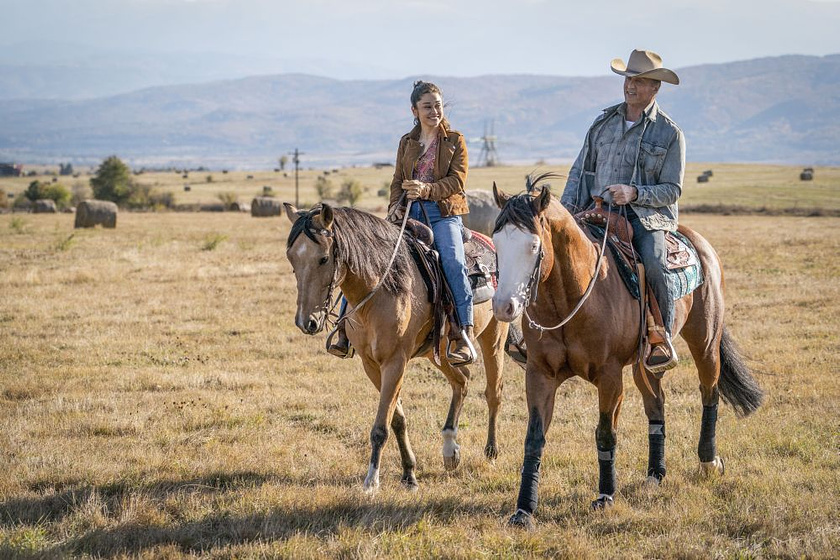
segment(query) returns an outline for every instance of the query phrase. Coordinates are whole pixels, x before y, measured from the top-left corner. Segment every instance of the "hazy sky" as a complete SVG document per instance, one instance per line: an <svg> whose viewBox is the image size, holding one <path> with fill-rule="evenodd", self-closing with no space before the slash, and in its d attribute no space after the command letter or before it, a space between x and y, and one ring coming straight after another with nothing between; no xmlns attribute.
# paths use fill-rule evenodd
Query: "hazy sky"
<svg viewBox="0 0 840 560"><path fill-rule="evenodd" d="M667 66L672 68L785 54L840 54L840 0L580 0L573 2L554 0L109 0L0 0L5 23L0 45L36 40L68 41L96 47L123 50L213 52L254 55L283 59L326 59L377 70L361 77L401 77L420 74L467 76L504 73L529 73L563 75L607 75L611 58L626 58L633 48L647 48L661 53Z"/></svg>

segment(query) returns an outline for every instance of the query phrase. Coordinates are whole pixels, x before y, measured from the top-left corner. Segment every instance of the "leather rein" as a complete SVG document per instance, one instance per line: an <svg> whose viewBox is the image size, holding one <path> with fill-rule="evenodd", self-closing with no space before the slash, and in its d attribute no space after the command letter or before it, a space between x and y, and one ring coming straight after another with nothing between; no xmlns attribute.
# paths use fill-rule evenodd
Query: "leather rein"
<svg viewBox="0 0 840 560"><path fill-rule="evenodd" d="M530 328L534 329L540 332L541 336L543 332L559 329L568 323L579 311L592 292L600 270L603 256L605 251L609 231L611 203L607 213L604 237L599 248L599 253L594 268L593 275L583 295L572 311L559 323L550 327L546 327L535 321L528 313L528 307L536 300L541 272L541 267L545 252L542 240L540 243L540 252L530 277L528 285L526 289L526 298L528 302L524 309L524 313Z"/></svg>

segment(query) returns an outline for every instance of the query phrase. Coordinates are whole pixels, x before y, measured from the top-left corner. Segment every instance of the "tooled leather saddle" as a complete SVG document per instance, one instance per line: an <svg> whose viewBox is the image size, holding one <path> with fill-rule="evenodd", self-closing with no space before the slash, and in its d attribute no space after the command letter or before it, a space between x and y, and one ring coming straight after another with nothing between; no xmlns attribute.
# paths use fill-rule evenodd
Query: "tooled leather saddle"
<svg viewBox="0 0 840 560"><path fill-rule="evenodd" d="M606 223L609 218L609 234L607 242L615 259L619 272L632 296L641 300L646 304L646 312L643 318L643 324L647 323L647 334L649 342L654 345L663 342L665 330L660 309L650 285L644 282L644 270L632 245L633 237L633 230L628 220L621 214L603 209L601 200L597 199L595 208L575 214L576 219L582 228L599 242L603 239ZM665 237L667 250L666 267L671 271L699 265L694 249L688 246L685 238L666 231Z"/></svg>

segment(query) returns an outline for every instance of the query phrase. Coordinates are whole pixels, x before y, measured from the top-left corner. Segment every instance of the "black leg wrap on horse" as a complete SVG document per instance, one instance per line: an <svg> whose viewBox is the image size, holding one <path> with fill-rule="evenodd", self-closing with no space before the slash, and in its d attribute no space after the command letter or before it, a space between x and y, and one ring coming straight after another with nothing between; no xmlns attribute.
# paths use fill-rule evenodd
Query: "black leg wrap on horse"
<svg viewBox="0 0 840 560"><path fill-rule="evenodd" d="M519 494L517 501L517 508L531 514L535 512L538 502L539 471L541 462L541 458L545 443L543 424L541 418L536 410L532 410L525 442L525 449L523 465L521 473L521 482Z"/></svg>
<svg viewBox="0 0 840 560"><path fill-rule="evenodd" d="M698 454L700 462L710 462L715 459L716 451L716 444L715 440L718 405L716 404L710 406L703 406L702 420L701 425L700 437L698 445Z"/></svg>
<svg viewBox="0 0 840 560"><path fill-rule="evenodd" d="M612 496L615 492L615 447L603 449L598 445L599 481L599 494Z"/></svg>
<svg viewBox="0 0 840 560"><path fill-rule="evenodd" d="M662 480L666 476L665 457L665 431L664 422L649 422L649 457L647 475L654 477L658 480Z"/></svg>
<svg viewBox="0 0 840 560"><path fill-rule="evenodd" d="M526 457L522 468L520 489L517 501L517 510L522 510L530 514L535 513L538 503L538 495L540 459Z"/></svg>

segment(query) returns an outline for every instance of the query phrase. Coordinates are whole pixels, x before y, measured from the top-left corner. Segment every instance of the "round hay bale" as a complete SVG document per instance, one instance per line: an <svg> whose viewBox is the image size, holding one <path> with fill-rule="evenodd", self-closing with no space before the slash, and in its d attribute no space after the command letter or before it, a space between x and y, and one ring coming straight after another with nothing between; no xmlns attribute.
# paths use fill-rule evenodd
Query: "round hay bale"
<svg viewBox="0 0 840 560"><path fill-rule="evenodd" d="M800 175L800 180L805 181L809 181L813 180L813 172L803 171Z"/></svg>
<svg viewBox="0 0 840 560"><path fill-rule="evenodd" d="M712 177L713 175L713 170L707 170L703 172L703 175L705 175L709 177Z"/></svg>
<svg viewBox="0 0 840 560"><path fill-rule="evenodd" d="M700 183L707 183L709 180L709 176L704 174L697 177L697 182Z"/></svg>
<svg viewBox="0 0 840 560"><path fill-rule="evenodd" d="M39 199L34 202L32 209L32 213L57 213L57 207L54 200L50 199Z"/></svg>
<svg viewBox="0 0 840 560"><path fill-rule="evenodd" d="M76 209L75 228L90 228L99 225L105 228L115 228L116 224L118 208L116 204L110 201L94 200L81 201Z"/></svg>
<svg viewBox="0 0 840 560"><path fill-rule="evenodd" d="M492 232L494 228L496 219L499 215L500 211L495 202L492 192L486 190L474 189L465 191L470 211L468 214L462 216L462 221L467 228L492 237Z"/></svg>
<svg viewBox="0 0 840 560"><path fill-rule="evenodd" d="M271 217L281 215L283 206L279 199L271 197L255 197L252 201L250 209L252 217Z"/></svg>

